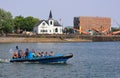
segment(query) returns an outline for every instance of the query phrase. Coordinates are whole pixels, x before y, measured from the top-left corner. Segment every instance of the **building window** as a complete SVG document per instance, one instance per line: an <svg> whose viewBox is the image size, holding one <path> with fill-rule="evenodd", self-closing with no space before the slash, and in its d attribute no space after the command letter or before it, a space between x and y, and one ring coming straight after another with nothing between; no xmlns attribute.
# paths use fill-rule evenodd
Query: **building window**
<svg viewBox="0 0 120 78"><path fill-rule="evenodd" d="M53 24L51 20L50 23L51 26Z"/></svg>
<svg viewBox="0 0 120 78"><path fill-rule="evenodd" d="M58 32L58 28L57 29L56 27L55 32Z"/></svg>
<svg viewBox="0 0 120 78"><path fill-rule="evenodd" d="M45 23L42 23L43 26L45 26Z"/></svg>
<svg viewBox="0 0 120 78"><path fill-rule="evenodd" d="M41 32L49 32L46 30L41 30Z"/></svg>
<svg viewBox="0 0 120 78"><path fill-rule="evenodd" d="M60 32L62 32L62 29L60 29Z"/></svg>

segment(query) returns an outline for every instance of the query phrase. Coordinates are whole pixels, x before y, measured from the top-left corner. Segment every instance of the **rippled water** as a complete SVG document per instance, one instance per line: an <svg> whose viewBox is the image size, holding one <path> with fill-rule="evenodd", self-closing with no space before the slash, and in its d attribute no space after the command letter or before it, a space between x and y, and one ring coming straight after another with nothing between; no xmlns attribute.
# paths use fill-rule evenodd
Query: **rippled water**
<svg viewBox="0 0 120 78"><path fill-rule="evenodd" d="M10 48L14 49L17 44L21 50L22 48L24 51L26 47L33 49L33 48L37 50L38 51L53 51L56 53L73 53L74 57L68 60L67 64L41 64L23 63L0 63L0 78L120 78L120 42L84 42L80 43L10 43L0 44L0 58L3 59L8 59L12 56L11 55L8 51Z"/></svg>

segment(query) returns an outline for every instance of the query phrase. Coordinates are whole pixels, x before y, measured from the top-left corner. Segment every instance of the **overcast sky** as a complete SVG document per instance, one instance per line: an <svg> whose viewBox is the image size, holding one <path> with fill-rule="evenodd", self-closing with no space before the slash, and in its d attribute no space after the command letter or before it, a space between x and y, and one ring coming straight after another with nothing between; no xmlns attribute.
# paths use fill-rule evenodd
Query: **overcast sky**
<svg viewBox="0 0 120 78"><path fill-rule="evenodd" d="M7 11L11 12L14 17L20 15L25 16L23 17L31 16L41 19L48 19L49 13L51 9L53 16L54 19L59 21L61 19L63 26L73 26L73 18L76 16L91 16L106 17L110 17L112 20L112 26L120 27L116 24L116 22L120 23L120 0L0 0L0 8L1 8Z"/></svg>

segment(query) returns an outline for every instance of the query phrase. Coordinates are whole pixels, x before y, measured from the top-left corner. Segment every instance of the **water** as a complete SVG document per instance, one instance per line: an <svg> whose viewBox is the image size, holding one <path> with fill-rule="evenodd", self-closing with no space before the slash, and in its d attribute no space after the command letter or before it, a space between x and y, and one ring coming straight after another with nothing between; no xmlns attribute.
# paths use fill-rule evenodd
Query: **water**
<svg viewBox="0 0 120 78"><path fill-rule="evenodd" d="M7 63L9 62L4 63L0 63L0 78L120 78L120 42L85 42L81 43L10 43L0 44L0 58L4 59L8 59L12 56L11 55L8 51L10 48L14 49L17 44L21 49L25 50L25 48L29 48L33 49L33 48L37 50L38 51L48 51L48 52L52 51L55 53L73 53L74 57L68 60L67 63L68 64L44 64L20 63Z"/></svg>

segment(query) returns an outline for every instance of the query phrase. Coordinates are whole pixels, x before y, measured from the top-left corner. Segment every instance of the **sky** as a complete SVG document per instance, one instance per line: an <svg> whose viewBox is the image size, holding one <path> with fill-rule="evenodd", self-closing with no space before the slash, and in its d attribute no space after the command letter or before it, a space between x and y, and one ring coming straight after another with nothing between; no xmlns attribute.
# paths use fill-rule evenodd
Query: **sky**
<svg viewBox="0 0 120 78"><path fill-rule="evenodd" d="M12 13L13 17L21 15L25 17L30 16L34 16L32 17L39 18L41 20L46 19L46 20L48 19L50 10L52 11L53 19L60 21L61 18L61 24L64 26L73 26L73 19L74 17L83 16L106 17L110 17L112 21L111 25L113 26L111 27L119 27L120 21L120 0L0 0L0 8L1 8Z"/></svg>

